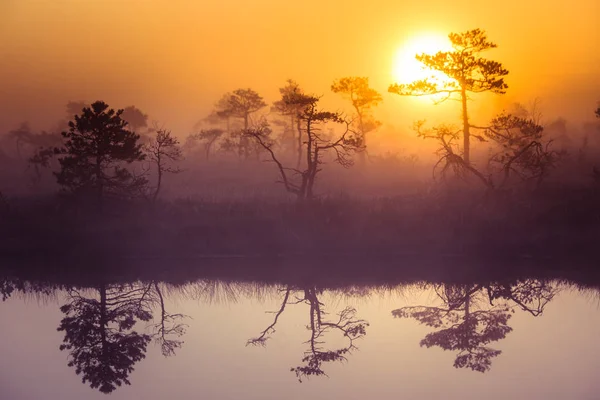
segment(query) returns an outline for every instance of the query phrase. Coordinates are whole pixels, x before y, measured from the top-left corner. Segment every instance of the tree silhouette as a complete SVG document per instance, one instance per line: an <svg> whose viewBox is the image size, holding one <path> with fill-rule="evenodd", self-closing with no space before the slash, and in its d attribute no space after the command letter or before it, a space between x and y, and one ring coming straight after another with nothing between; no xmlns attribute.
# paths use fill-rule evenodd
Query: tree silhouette
<svg viewBox="0 0 600 400"><path fill-rule="evenodd" d="M302 158L302 127L300 117L304 106L302 102L297 100L303 96L303 92L298 83L291 79L287 79L285 87L279 88L281 98L273 103L272 109L282 115L290 118L290 124L291 140L294 145L294 149L297 155L297 164L296 166L298 169ZM296 134L294 134L294 130L296 130Z"/></svg>
<svg viewBox="0 0 600 400"><path fill-rule="evenodd" d="M535 123L533 119L518 117L508 114L501 114L492 120L491 125L485 129L485 136L498 145L500 150L491 156L489 162L496 165L502 172L504 176L500 186L504 186L509 179L512 172L524 180L535 179L539 185L550 169L554 168L560 154L550 149L552 141L545 141L543 137L543 127Z"/></svg>
<svg viewBox="0 0 600 400"><path fill-rule="evenodd" d="M157 184L152 197L155 202L161 189L162 180L165 173L178 173L182 171L177 167L173 167L171 164L182 159L182 153L178 139L172 136L171 131L163 129L157 129L155 135L149 143L144 146L144 149L148 159L153 163L154 163L157 171Z"/></svg>
<svg viewBox="0 0 600 400"><path fill-rule="evenodd" d="M122 119L126 121L128 125L136 134L139 129L148 127L148 115L143 113L141 110L134 106L128 106L123 109L122 115Z"/></svg>
<svg viewBox="0 0 600 400"><path fill-rule="evenodd" d="M301 123L305 139L304 143L306 160L305 169L285 167L274 152L274 144L264 132L265 126L246 130L245 135L254 139L269 154L271 161L277 165L282 183L287 191L296 195L298 200L312 199L314 195L314 186L317 174L322 170L323 156L325 152L333 152L336 162L346 168L353 166L352 153L362 149L360 139L356 138L350 128L350 123L343 118L339 113L324 111L318 108L318 97L297 94L291 101L303 105L303 110L297 117ZM333 133L328 137L321 132L324 125L329 123L338 124L343 127L340 133Z"/></svg>
<svg viewBox="0 0 600 400"><path fill-rule="evenodd" d="M128 126L132 131L140 136L140 141L146 143L151 141L150 133L151 133L153 129L149 129L148 122L148 115L143 113L141 110L134 106L128 106L123 109L122 118L124 120L127 122ZM141 129L146 128L146 132L142 134Z"/></svg>
<svg viewBox="0 0 600 400"><path fill-rule="evenodd" d="M75 115L82 113L83 109L91 106L84 101L78 100L80 101L68 101L65 107L65 118L60 119L56 125L55 131L59 133L63 131L68 130L69 128L68 122L73 119Z"/></svg>
<svg viewBox="0 0 600 400"><path fill-rule="evenodd" d="M11 278L4 277L0 279L0 293L2 301L6 301L12 295L15 290L22 290L23 288L22 282L18 280ZM1 197L1 192L0 195Z"/></svg>
<svg viewBox="0 0 600 400"><path fill-rule="evenodd" d="M127 291L101 284L97 289L99 293L99 300L84 297L76 290L69 291L69 302L60 308L65 315L57 331L64 331L65 335L60 349L69 351L69 367L75 367L76 375L82 375L82 383L89 382L90 387L105 393L110 393L123 384L130 384L128 376L134 370L133 366L145 357L147 345L152 337L132 330L137 320L148 321L152 318L150 312L144 308L138 296L141 289Z"/></svg>
<svg viewBox="0 0 600 400"><path fill-rule="evenodd" d="M465 172L469 172L476 176L487 188L493 189L494 185L492 179L486 176L477 169L467 162L460 155L456 143L459 139L460 131L455 129L451 126L445 125L439 125L429 129L424 128L425 121L418 121L414 124L414 128L418 136L427 139L433 139L439 141L440 147L436 150L436 154L439 158L433 168L433 177L436 178L438 174L444 179L448 171L453 171L456 176L464 177Z"/></svg>
<svg viewBox="0 0 600 400"><path fill-rule="evenodd" d="M204 143L204 149L206 160L210 159L211 150L213 149L215 144L226 132L222 129L216 128L211 129L201 130L200 132L189 135L186 142L188 147L193 147L193 143L199 141Z"/></svg>
<svg viewBox="0 0 600 400"><path fill-rule="evenodd" d="M42 178L42 170L51 168L52 161L55 155L55 152L53 148L46 147L48 148L41 147L30 157L28 161L30 166L32 166L34 170L34 182L40 182Z"/></svg>
<svg viewBox="0 0 600 400"><path fill-rule="evenodd" d="M49 149L61 144L61 135L51 133L44 131L37 133L32 130L27 122L22 122L19 127L8 132L7 138L15 141L16 150L18 158L22 159L25 154L30 156L35 155L36 151Z"/></svg>
<svg viewBox="0 0 600 400"><path fill-rule="evenodd" d="M236 89L229 98L227 103L228 105L228 109L232 116L243 119L244 124L244 129L248 129L250 121L251 114L267 106L262 97L255 91L249 88L247 89Z"/></svg>
<svg viewBox="0 0 600 400"><path fill-rule="evenodd" d="M179 321L187 316L178 313L172 314L166 310L164 296L158 282L152 282L149 284L153 286L153 293L151 293L154 303L159 306L159 322L154 325L155 332L154 333L155 340L160 346L162 354L166 357L175 355L175 350L182 347L183 341L177 339L185 333L187 325L180 323Z"/></svg>
<svg viewBox="0 0 600 400"><path fill-rule="evenodd" d="M281 89L280 92L282 96L277 105L280 109L288 110L289 113L293 114L297 132L297 150L296 169L300 168L302 162L303 156L305 153L303 148L306 143L307 138L305 134L306 131L303 116L310 105L315 103L319 100L317 97L305 94L296 82L289 80L287 86Z"/></svg>
<svg viewBox="0 0 600 400"><path fill-rule="evenodd" d="M234 130L241 129L241 126L238 126L232 122L232 118L235 118L234 111L231 103L231 99L234 95L231 93L226 93L215 103L214 110L203 120L211 124L215 124L219 121L221 122L225 122L225 129L227 134L229 134Z"/></svg>
<svg viewBox="0 0 600 400"><path fill-rule="evenodd" d="M337 315L335 320L326 320L327 314L324 310L324 304L319 301L318 296L322 291L314 287L307 287L299 289L288 287L283 290L284 295L280 309L274 312L275 316L272 323L256 337L248 340L247 345L260 345L265 346L267 341L275 331L275 327L280 317L284 312L287 305L294 305L302 303L309 305L309 322L306 327L310 332L310 338L305 342L309 348L304 354L302 365L291 368L301 383L303 378L326 375L323 369L323 363L338 361L346 361L349 354L356 349L355 341L366 335L366 327L369 326L368 322L355 318L356 310L351 307L346 307ZM346 342L346 346L331 350L325 348L325 337L332 332L336 332L342 335Z"/></svg>
<svg viewBox="0 0 600 400"><path fill-rule="evenodd" d="M27 122L22 122L19 127L8 132L6 138L15 142L17 158L22 159L26 158L28 165L28 170L31 166L34 172L33 183L39 183L42 177L42 170L50 168L54 153L54 148L62 144L62 136L44 131L37 133L32 130Z"/></svg>
<svg viewBox="0 0 600 400"><path fill-rule="evenodd" d="M8 137L15 141L16 150L18 158L22 158L22 148L23 144L29 142L33 134L29 125L27 122L22 122L19 127L8 132Z"/></svg>
<svg viewBox="0 0 600 400"><path fill-rule="evenodd" d="M459 153L457 142L461 132L449 125L439 125L429 129L424 128L424 121L417 121L414 126L418 136L424 138L437 140L440 145L436 152L439 158L433 169L435 179L438 174L444 179L448 171L453 171L456 176L465 177L467 172L473 174L489 189L503 188L509 181L512 176L517 176L522 181L526 182L534 180L538 186L547 175L551 169L555 168L562 154L551 149L552 140L547 140L543 134L544 128L531 119L503 113L493 118L489 126L479 128L484 129L484 137L480 137L482 141L490 142L495 145L488 160L489 176L468 162ZM498 182L493 176L494 172L499 172L502 176Z"/></svg>
<svg viewBox="0 0 600 400"><path fill-rule="evenodd" d="M529 313L535 317L540 316L543 312L547 304L554 299L559 290L556 286L551 283L535 279L528 279L515 282L493 283L483 286L487 293L487 297L491 305L498 299L515 303L521 310Z"/></svg>
<svg viewBox="0 0 600 400"><path fill-rule="evenodd" d="M344 77L333 82L331 89L334 93L338 93L349 99L355 111L358 121L358 131L362 146L367 150L367 134L377 128L381 124L371 115L371 109L379 104L382 100L382 96L375 90L370 87L367 77ZM361 153L364 157L365 153Z"/></svg>
<svg viewBox="0 0 600 400"><path fill-rule="evenodd" d="M501 63L483 58L479 54L498 46L488 40L485 31L477 29L464 32L448 34L454 51L445 52L441 51L434 55L422 54L415 56L428 69L441 72L447 76L449 80L440 80L432 77L407 84L391 84L388 91L399 95L420 96L439 94L445 95L442 101L458 95L462 104L463 146L464 161L468 164L470 163L470 127L467 104L469 93L491 92L503 95L508 87L504 80L508 72Z"/></svg>
<svg viewBox="0 0 600 400"><path fill-rule="evenodd" d="M428 348L437 346L443 349L458 352L453 365L457 368L467 368L480 372L486 372L491 368L492 360L502 352L487 346L491 343L502 339L513 330L507 325L515 306L535 316L541 315L546 304L554 298L558 290L548 283L535 280L527 280L513 283L492 283L485 285L434 285L435 292L442 301L443 306L411 306L393 310L392 315L399 318L413 318L423 324L440 330L427 334L419 344ZM505 302L497 303L498 299Z"/></svg>
<svg viewBox="0 0 600 400"><path fill-rule="evenodd" d="M183 341L176 339L185 333L185 326L179 322L183 315L169 313L165 307L164 297L158 283L153 281L146 284L118 285L101 284L96 287L97 297L86 296L77 289L68 290L68 302L60 308L65 315L57 329L65 334L60 350L69 351L69 366L74 367L77 375L81 375L83 384L89 382L91 388L108 394L124 384L130 385L129 376L133 371L135 364L145 358L148 343L154 338L159 345L164 356L174 355L177 348L181 347ZM153 306L158 306L160 311L158 322L152 326L154 331L150 334L134 331L138 320L146 322L152 320L152 310Z"/></svg>
<svg viewBox="0 0 600 400"><path fill-rule="evenodd" d="M600 169L598 169L595 165L593 168L593 177L595 182L599 184L600 184ZM595 111L596 118L600 118L600 106L598 106L598 107Z"/></svg>
<svg viewBox="0 0 600 400"><path fill-rule="evenodd" d="M228 125L227 130L228 136L222 145L224 149L230 151L236 150L240 157L248 158L256 148L252 148L248 137L243 133L249 129L251 124L251 115L257 111L267 106L267 105L256 91L249 89L237 89L230 94L226 94L216 105L216 112L219 117L226 120ZM243 128L241 131L235 130L230 130L229 118L240 118L243 122ZM258 157L258 153L254 152L256 157Z"/></svg>
<svg viewBox="0 0 600 400"><path fill-rule="evenodd" d="M0 278L0 296L2 301L6 301L14 293L19 292L23 294L39 294L49 296L55 293L55 290L61 286L49 284L43 282L34 282L21 279L16 277L6 276Z"/></svg>
<svg viewBox="0 0 600 400"><path fill-rule="evenodd" d="M58 183L65 189L73 193L94 196L98 205L102 207L103 198L107 195L132 196L138 193L147 183L146 178L139 176L134 176L130 171L123 167L121 163L130 163L143 160L145 157L138 142L140 136L127 129L127 122L121 118L123 110L115 111L102 101L97 101L88 108L84 108L81 115L76 115L73 121L69 121L69 131L62 132L65 142L63 148L57 150L61 169L56 175Z"/></svg>
<svg viewBox="0 0 600 400"><path fill-rule="evenodd" d="M511 316L507 307L496 307L486 310L473 310L474 297L480 289L478 285L472 286L464 285L462 286L448 286L438 287L436 291L445 304L441 307L429 307L425 306L405 307L392 311L393 316L401 318L414 318L421 323L430 327L443 329L426 335L419 345L429 347L438 346L445 350L458 351L454 364L455 368L469 368L475 371L484 372L489 371L491 364L491 359L499 355L501 351L487 347L489 343L503 339L512 329L506 324Z"/></svg>

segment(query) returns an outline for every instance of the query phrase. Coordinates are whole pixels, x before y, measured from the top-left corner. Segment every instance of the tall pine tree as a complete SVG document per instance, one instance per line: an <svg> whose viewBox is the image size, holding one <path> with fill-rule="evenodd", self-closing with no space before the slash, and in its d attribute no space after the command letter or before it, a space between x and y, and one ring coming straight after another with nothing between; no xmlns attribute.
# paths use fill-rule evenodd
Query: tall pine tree
<svg viewBox="0 0 600 400"><path fill-rule="evenodd" d="M139 135L127 129L127 123L121 116L123 110L115 111L102 101L96 101L89 107L83 108L82 113L74 116L74 121L69 121L69 130L61 133L65 140L64 147L56 151L63 156L59 158L61 170L56 173L57 181L65 190L75 194L93 198L101 208L103 200L106 196L130 197L136 194L146 185L147 181L144 177L135 176L123 165L142 160L145 158L139 143Z"/></svg>

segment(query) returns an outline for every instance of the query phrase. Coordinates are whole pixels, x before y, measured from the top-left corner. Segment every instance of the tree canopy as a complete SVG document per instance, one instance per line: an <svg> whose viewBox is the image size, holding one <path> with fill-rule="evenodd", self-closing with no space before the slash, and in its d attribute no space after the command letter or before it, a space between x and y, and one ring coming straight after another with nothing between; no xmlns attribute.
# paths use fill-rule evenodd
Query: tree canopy
<svg viewBox="0 0 600 400"><path fill-rule="evenodd" d="M369 86L369 81L367 77L345 77L334 81L331 87L332 92L340 94L349 99L354 109L358 120L357 123L358 131L364 146L366 146L366 134L377 128L381 124L371 114L371 108L377 106L383 99L380 93Z"/></svg>
<svg viewBox="0 0 600 400"><path fill-rule="evenodd" d="M251 114L267 106L266 102L264 102L263 97L253 90L248 88L249 89L238 89L234 91L227 101L227 110L232 116L244 119L244 129L248 129L248 119Z"/></svg>
<svg viewBox="0 0 600 400"><path fill-rule="evenodd" d="M458 95L462 103L463 145L464 161L468 164L470 160L470 126L467 108L468 93L490 92L504 95L508 86L503 79L509 73L500 62L486 59L481 56L481 52L498 47L497 45L488 40L486 32L480 29L474 29L461 33L450 33L449 38L453 46L453 51L440 51L434 55L424 54L416 55L416 59L422 63L427 68L433 71L438 71L446 75L447 79L441 79L432 77L405 84L393 84L389 86L388 91L399 95L418 96L441 94L445 95L442 101Z"/></svg>
<svg viewBox="0 0 600 400"><path fill-rule="evenodd" d="M73 193L94 193L97 199L101 200L106 194L125 195L131 195L133 191L141 188L146 182L145 178L135 176L121 164L144 160L145 156L138 141L140 136L127 129L127 123L122 117L123 110L115 111L102 101L96 101L89 107L83 108L81 115L75 115L74 120L69 122L69 130L61 133L65 140L64 147L56 150L59 155L60 171L56 173L58 183L65 189Z"/></svg>
<svg viewBox="0 0 600 400"><path fill-rule="evenodd" d="M484 51L498 47L495 43L489 41L485 32L479 28L461 33L450 33L449 37L454 51L441 51L433 55L425 54L416 54L416 59L422 63L428 69L441 72L449 78L442 81L434 78L428 78L407 84L392 84L388 90L392 93L415 96L436 94L441 93L450 95L464 91L477 93L489 91L503 95L508 87L503 78L509 73L500 62L486 59L479 55Z"/></svg>
<svg viewBox="0 0 600 400"><path fill-rule="evenodd" d="M133 131L137 131L138 129L148 127L148 115L143 113L141 110L134 106L128 106L123 110L122 117L128 124L128 125Z"/></svg>

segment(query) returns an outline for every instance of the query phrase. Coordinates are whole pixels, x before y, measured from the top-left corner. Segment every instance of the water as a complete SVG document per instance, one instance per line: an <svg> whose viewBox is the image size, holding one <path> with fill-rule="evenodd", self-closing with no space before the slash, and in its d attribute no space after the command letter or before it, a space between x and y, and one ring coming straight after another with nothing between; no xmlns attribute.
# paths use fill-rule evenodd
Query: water
<svg viewBox="0 0 600 400"><path fill-rule="evenodd" d="M307 399L508 399L596 399L600 390L600 345L600 298L596 289L583 289L571 283L528 278L505 283L469 283L453 284L418 282L404 284L323 288L313 285L294 285L205 280L179 285L150 281L121 284L99 284L77 289L19 281L9 296L7 288L16 282L3 284L7 298L0 306L2 329L0 379L1 399L104 399L109 390L113 399ZM261 337L277 316L276 324ZM60 349L61 343L71 347Z"/></svg>

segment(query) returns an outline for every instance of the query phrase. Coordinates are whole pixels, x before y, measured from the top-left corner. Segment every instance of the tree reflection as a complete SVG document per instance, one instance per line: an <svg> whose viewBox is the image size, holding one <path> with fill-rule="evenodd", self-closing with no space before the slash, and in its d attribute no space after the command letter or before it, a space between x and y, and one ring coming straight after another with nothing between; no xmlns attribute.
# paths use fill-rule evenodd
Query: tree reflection
<svg viewBox="0 0 600 400"><path fill-rule="evenodd" d="M283 290L284 296L279 310L275 311L273 322L256 337L248 340L247 345L260 345L264 346L273 333L280 317L289 305L294 305L303 303L309 305L309 316L306 328L311 332L309 338L305 343L308 347L304 354L301 365L291 368L301 383L304 377L327 375L323 369L323 363L338 361L346 361L349 354L356 348L355 341L366 335L366 328L369 324L364 320L355 318L356 310L352 307L348 306L341 311L331 320L327 319L328 314L324 309L324 304L317 298L323 291L314 287L300 288L287 287ZM335 331L344 338L345 346L335 349L329 349L325 347L326 336Z"/></svg>
<svg viewBox="0 0 600 400"><path fill-rule="evenodd" d="M535 316L541 315L547 303L551 301L558 292L557 288L547 282L531 279L520 281L515 284L499 283L486 285L486 289L488 293L488 298L491 304L497 299L513 302L521 309Z"/></svg>
<svg viewBox="0 0 600 400"><path fill-rule="evenodd" d="M18 281L17 283L14 279L4 278L0 280L0 295L2 299L2 301L6 301L18 287Z"/></svg>
<svg viewBox="0 0 600 400"><path fill-rule="evenodd" d="M50 296L59 287L55 285L49 285L26 281L12 277L2 277L0 280L0 298L3 302L7 300L15 293L34 295Z"/></svg>
<svg viewBox="0 0 600 400"><path fill-rule="evenodd" d="M68 366L73 367L84 383L104 393L109 393L121 386L130 384L129 378L136 364L144 359L150 342L155 342L164 356L173 356L183 343L182 338L187 326L181 322L186 315L169 312L165 295L167 286L156 281L125 284L99 284L89 289L70 288L66 290L66 302L61 308L64 316L57 329L65 334L60 349L68 352ZM517 309L538 317L559 291L554 285L542 280L527 279L519 281L456 285L452 284L427 284L423 287L433 289L438 301L435 305L422 305L400 308L392 312L396 318L413 318L434 330L421 340L421 346L441 348L455 353L454 367L483 372L490 370L493 360L502 353L493 346L512 331L508 321ZM177 290L204 303L225 301L234 302L240 299L263 299L277 293L280 303L276 310L271 312L272 320L257 336L248 340L247 345L265 345L274 334L286 310L302 307L307 311L303 318L307 333L302 345L306 345L300 362L291 368L300 382L312 376L326 375L327 366L337 362L346 361L357 345L357 340L365 336L368 322L357 317L356 309L350 306L340 307L341 311L334 313L323 301L324 290L314 285L292 284L278 287L265 283L205 279L187 284ZM58 295L64 286L25 281L8 277L0 279L0 298L5 299L20 294L25 298L39 294ZM378 288L357 285L332 290L341 296L367 297L377 292ZM404 289L406 285L380 287L383 291Z"/></svg>
<svg viewBox="0 0 600 400"><path fill-rule="evenodd" d="M181 347L184 341L177 339L185 333L187 325L181 323L180 320L186 317L184 314L172 314L167 311L165 307L164 297L160 288L157 282L153 282L155 296L154 301L159 307L159 322L154 325L155 338L156 342L160 345L162 354L166 357L175 355L175 350Z"/></svg>
<svg viewBox="0 0 600 400"><path fill-rule="evenodd" d="M491 343L498 341L506 337L513 329L507 324L516 307L537 316L541 315L546 304L553 299L558 290L550 284L536 280L526 280L509 284L505 283L481 285L433 285L435 292L442 302L442 306L417 306L405 307L392 311L393 316L401 318L413 318L423 324L440 330L427 334L419 345L429 347L438 346L445 350L457 351L454 363L455 368L469 368L475 371L486 372L491 368L492 359L501 354L499 350L487 346Z"/></svg>
<svg viewBox="0 0 600 400"><path fill-rule="evenodd" d="M182 342L174 337L182 336L186 326L178 322L182 315L178 314L170 314L166 311L162 291L156 282L145 284L117 285L100 284L95 290L97 296L88 296L76 289L69 289L67 303L60 308L65 315L57 331L63 331L65 335L60 349L69 351L68 365L75 368L76 373L82 376L82 383L89 382L90 386L104 393L110 393L123 384L130 385L129 375L134 369L134 365L145 357L148 343L154 338L160 344L163 355L173 355L176 348L180 347ZM140 333L134 329L138 321L149 322L152 318L152 310L157 304L161 311L158 323L151 325L152 333Z"/></svg>

